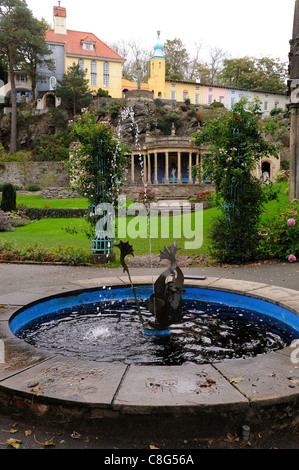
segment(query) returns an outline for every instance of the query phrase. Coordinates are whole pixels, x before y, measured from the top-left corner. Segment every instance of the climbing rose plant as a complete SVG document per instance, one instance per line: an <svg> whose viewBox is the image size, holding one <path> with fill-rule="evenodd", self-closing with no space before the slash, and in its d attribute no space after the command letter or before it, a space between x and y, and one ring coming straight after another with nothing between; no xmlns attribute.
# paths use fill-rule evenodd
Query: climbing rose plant
<svg viewBox="0 0 299 470"><path fill-rule="evenodd" d="M94 204L96 205L103 202L116 203L119 188L124 182L125 169L128 164L128 158L125 154L128 150L124 144L118 137L115 131L109 123L97 122L97 116L93 113L89 112L84 114L80 120L75 124L72 130L73 148L68 167L72 189L88 199L90 205ZM105 164L105 173L99 172L96 158L98 154ZM97 188L105 187L105 201L99 199L97 192Z"/></svg>
<svg viewBox="0 0 299 470"><path fill-rule="evenodd" d="M221 261L238 263L254 259L258 256L259 236L259 221L266 199L261 182L252 176L252 171L262 156L269 155L277 156L276 146L267 141L263 135L260 114L260 107L258 102L248 103L245 99L238 102L230 111L224 110L215 120L207 122L200 131L193 135L195 145L209 144L207 152L203 157L203 172L195 169L195 173L204 180L212 180L216 187L217 195L216 201L221 210L222 214L214 220L210 228L210 251L215 258Z"/></svg>

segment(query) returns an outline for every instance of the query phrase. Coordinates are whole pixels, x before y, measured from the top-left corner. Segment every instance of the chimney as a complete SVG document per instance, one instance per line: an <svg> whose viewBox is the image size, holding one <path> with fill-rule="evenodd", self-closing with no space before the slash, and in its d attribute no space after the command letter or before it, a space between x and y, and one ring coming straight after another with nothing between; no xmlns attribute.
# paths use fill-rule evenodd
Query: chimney
<svg viewBox="0 0 299 470"><path fill-rule="evenodd" d="M67 18L66 8L62 7L61 8L61 3L59 0L58 5L59 6L54 6L53 11L54 21L53 19L54 29L54 33L59 34L66 34L66 16Z"/></svg>

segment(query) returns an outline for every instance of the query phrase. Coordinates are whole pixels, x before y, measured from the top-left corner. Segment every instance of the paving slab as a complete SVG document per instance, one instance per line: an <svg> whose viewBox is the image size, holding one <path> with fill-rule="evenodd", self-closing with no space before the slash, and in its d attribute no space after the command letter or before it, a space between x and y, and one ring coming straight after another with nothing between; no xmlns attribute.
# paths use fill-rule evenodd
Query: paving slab
<svg viewBox="0 0 299 470"><path fill-rule="evenodd" d="M67 404L74 403L77 405L84 404L102 406L100 407L110 406L124 374L127 366L120 364L104 363L85 361L74 358L57 356L13 376L1 382L1 386L5 389L9 389L15 392L20 392L28 396L41 396L49 399L62 401Z"/></svg>
<svg viewBox="0 0 299 470"><path fill-rule="evenodd" d="M71 284L77 285L84 288L101 287L107 286L106 285L108 281L109 285L110 286L115 286L123 284L123 281L118 277L108 277L110 278L105 277L101 277L99 278L94 278L71 281Z"/></svg>
<svg viewBox="0 0 299 470"><path fill-rule="evenodd" d="M201 365L188 364L180 366L141 366L131 365L125 377L114 401L114 408L123 412L144 414L153 413L164 413L172 411L189 412L195 412L204 407L206 412L211 406L215 412L215 408L245 409L248 405L248 400L227 381L221 375L211 364Z"/></svg>
<svg viewBox="0 0 299 470"><path fill-rule="evenodd" d="M218 279L214 282L210 284L212 288L217 289L224 290L230 292L236 292L234 291L243 292L248 292L253 291L257 289L261 289L263 287L267 287L267 284L257 283L259 282L244 281L236 279Z"/></svg>
<svg viewBox="0 0 299 470"><path fill-rule="evenodd" d="M299 398L299 367L292 363L290 354L285 351L282 353L275 352L259 356L251 359L237 360L214 364L215 366L234 386L241 393L249 399L252 406L262 406L285 402L291 398L295 400Z"/></svg>
<svg viewBox="0 0 299 470"><path fill-rule="evenodd" d="M298 292L297 292L292 289L286 288L279 286L262 286L254 293L259 297L265 299L266 299L270 298L272 301L275 300L277 301L285 299L285 300L299 297L299 296Z"/></svg>

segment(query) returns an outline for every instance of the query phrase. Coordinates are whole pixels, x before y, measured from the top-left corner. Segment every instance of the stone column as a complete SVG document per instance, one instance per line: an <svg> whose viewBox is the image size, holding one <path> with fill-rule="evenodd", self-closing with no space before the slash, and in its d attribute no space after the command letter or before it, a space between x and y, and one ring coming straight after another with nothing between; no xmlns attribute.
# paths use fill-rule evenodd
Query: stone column
<svg viewBox="0 0 299 470"><path fill-rule="evenodd" d="M196 166L200 165L199 164L199 153L196 153ZM198 185L199 181L197 177L196 176L195 183L197 183Z"/></svg>
<svg viewBox="0 0 299 470"><path fill-rule="evenodd" d="M289 186L289 196L291 200L295 198L299 199L299 121L299 1L296 0L295 5L293 28L292 38L290 42L289 65L289 75L288 88L290 99L289 105L288 106L291 118L290 139L290 163Z"/></svg>
<svg viewBox="0 0 299 470"><path fill-rule="evenodd" d="M152 183L151 165L151 155L149 152L148 157L148 183Z"/></svg>
<svg viewBox="0 0 299 470"><path fill-rule="evenodd" d="M155 152L154 155L154 184L158 184L158 163L157 152Z"/></svg>
<svg viewBox="0 0 299 470"><path fill-rule="evenodd" d="M189 152L189 179L188 183L191 184L192 184L192 152Z"/></svg>
<svg viewBox="0 0 299 470"><path fill-rule="evenodd" d="M167 152L165 152L165 184L169 184L169 153Z"/></svg>
<svg viewBox="0 0 299 470"><path fill-rule="evenodd" d="M134 154L132 154L131 157L131 183L134 183L135 181L135 167L134 169L135 161Z"/></svg>
<svg viewBox="0 0 299 470"><path fill-rule="evenodd" d="M146 154L144 154L143 157L143 182L146 183L147 181L147 169Z"/></svg>
<svg viewBox="0 0 299 470"><path fill-rule="evenodd" d="M290 200L295 199L293 198L299 199L299 104L290 104L289 108L291 120L290 135L290 162L289 185L289 196Z"/></svg>
<svg viewBox="0 0 299 470"><path fill-rule="evenodd" d="M177 183L180 184L182 183L182 179L181 164L181 158L182 152L178 151L177 154Z"/></svg>

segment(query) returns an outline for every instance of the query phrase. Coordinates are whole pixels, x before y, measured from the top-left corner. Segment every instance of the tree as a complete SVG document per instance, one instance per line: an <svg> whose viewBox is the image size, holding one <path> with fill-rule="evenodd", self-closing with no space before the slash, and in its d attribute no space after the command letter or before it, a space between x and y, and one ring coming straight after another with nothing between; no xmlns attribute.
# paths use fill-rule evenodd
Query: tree
<svg viewBox="0 0 299 470"><path fill-rule="evenodd" d="M37 20L33 25L32 31L32 35L27 42L26 47L24 51L24 57L25 61L22 68L27 73L31 80L32 88L32 95L34 100L38 80L43 80L45 75L38 73L38 69L45 65L48 70L55 71L55 65L53 60L50 56L52 53L44 39L46 31L49 29L49 25L43 20Z"/></svg>
<svg viewBox="0 0 299 470"><path fill-rule="evenodd" d="M22 68L26 61L26 52L29 45L40 44L44 34L41 28L38 28L38 22L33 16L32 12L28 8L25 0L0 0L0 53L6 58L11 86L11 104L12 108L11 121L10 153L14 153L17 149L17 114L16 87L14 73L18 68ZM37 53L39 49L35 49Z"/></svg>
<svg viewBox="0 0 299 470"><path fill-rule="evenodd" d="M228 112L223 113L216 119L207 123L200 132L194 134L195 143L199 146L204 143L209 145L208 152L203 159L203 179L210 179L216 184L218 203L222 212L221 216L217 217L210 228L210 233L212 244L212 254L222 261L238 263L251 260L255 258L259 244L258 226L263 207L265 196L260 181L253 177L251 171L262 156L267 155L277 156L276 145L266 141L261 131L260 122L260 109L257 101L249 105L245 99L239 102Z"/></svg>
<svg viewBox="0 0 299 470"><path fill-rule="evenodd" d="M79 64L72 63L74 64L72 66L68 67L67 72L64 76L62 80L58 82L58 86L55 91L55 95L61 98L64 103L66 108L72 111L73 116L84 107L88 106L92 99L91 92L89 88L89 82L86 78L86 71L81 70Z"/></svg>
<svg viewBox="0 0 299 470"><path fill-rule="evenodd" d="M172 40L166 40L164 47L164 53L166 61L166 77L169 79L178 80L182 80L187 77L185 77L185 72L188 68L189 64L189 56L185 47L181 39L176 39Z"/></svg>
<svg viewBox="0 0 299 470"><path fill-rule="evenodd" d="M14 153L17 149L17 102L15 78L14 74L16 70L21 69L28 64L26 57L27 52L30 48L37 55L43 53L45 47L44 36L45 31L29 9L25 0L0 0L0 26L1 30L0 39L0 53L5 59L8 67L8 71L11 85L11 108L12 106L11 122L10 153Z"/></svg>
<svg viewBox="0 0 299 470"><path fill-rule="evenodd" d="M149 77L151 52L145 48L140 42L134 40L130 40L127 44L125 41L119 41L116 43L111 44L111 48L117 52L120 55L126 59L126 61L123 65L123 70L122 74L125 79L132 81L138 81L139 77L141 82L147 82Z"/></svg>
<svg viewBox="0 0 299 470"><path fill-rule="evenodd" d="M223 85L253 90L256 89L263 90L267 90L275 92L282 93L286 91L287 70L286 64L272 58L266 57L258 59L253 57L246 57L235 59L224 59L223 66L220 76L220 80Z"/></svg>

